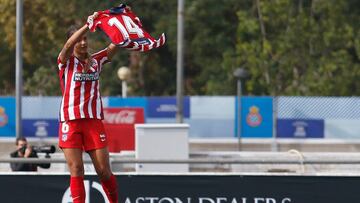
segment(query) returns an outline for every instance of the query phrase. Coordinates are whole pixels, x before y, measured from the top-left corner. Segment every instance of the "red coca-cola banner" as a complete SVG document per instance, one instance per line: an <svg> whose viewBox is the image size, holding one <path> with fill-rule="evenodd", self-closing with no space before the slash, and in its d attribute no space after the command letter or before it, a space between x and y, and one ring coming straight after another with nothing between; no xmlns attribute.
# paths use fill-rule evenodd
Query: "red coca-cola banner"
<svg viewBox="0 0 360 203"><path fill-rule="evenodd" d="M145 120L144 115L144 108L104 108L104 118L103 122L108 139L109 143L109 152L119 152L125 150L135 150L135 132L134 125L138 123L144 123Z"/></svg>
<svg viewBox="0 0 360 203"><path fill-rule="evenodd" d="M104 121L103 119L104 124L126 125L133 125L136 123L144 123L144 112L143 108L104 108Z"/></svg>

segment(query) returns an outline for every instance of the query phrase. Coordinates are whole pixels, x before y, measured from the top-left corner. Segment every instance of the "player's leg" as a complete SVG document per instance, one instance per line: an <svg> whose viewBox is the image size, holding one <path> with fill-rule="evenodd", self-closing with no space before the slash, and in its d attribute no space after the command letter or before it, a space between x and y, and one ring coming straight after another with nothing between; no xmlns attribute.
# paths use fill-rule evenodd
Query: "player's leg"
<svg viewBox="0 0 360 203"><path fill-rule="evenodd" d="M83 151L82 146L83 146L82 135L79 129L78 121L70 121L66 122L60 123L59 130L59 146L62 150L64 154L70 173L71 177L70 178L70 189L72 197L74 203L85 203L85 193L84 180L84 168L82 155Z"/></svg>
<svg viewBox="0 0 360 203"><path fill-rule="evenodd" d="M116 203L118 202L118 198L117 183L116 178L112 173L110 168L109 159L109 153L107 148L101 148L103 149L98 149L92 150L88 152L91 158L94 165L96 171L100 179L103 188L110 202L111 203Z"/></svg>
<svg viewBox="0 0 360 203"><path fill-rule="evenodd" d="M86 152L88 152L92 160L95 169L97 173L102 184L104 190L110 202L111 203L117 203L118 201L117 184L115 176L112 174L109 162L109 153L107 147L107 140L103 124L101 120L93 119L87 119L87 120L83 127L87 126L84 138L84 147ZM91 126L91 128L88 127Z"/></svg>
<svg viewBox="0 0 360 203"><path fill-rule="evenodd" d="M110 167L109 160L109 153L106 147L101 149L96 149L89 151L88 152L91 158L95 169L100 180L105 180L109 179L112 174Z"/></svg>
<svg viewBox="0 0 360 203"><path fill-rule="evenodd" d="M74 203L85 203L85 198L86 196L84 184L84 168L82 156L82 149L70 148L62 148L63 152L65 156L70 173L70 189L72 198Z"/></svg>

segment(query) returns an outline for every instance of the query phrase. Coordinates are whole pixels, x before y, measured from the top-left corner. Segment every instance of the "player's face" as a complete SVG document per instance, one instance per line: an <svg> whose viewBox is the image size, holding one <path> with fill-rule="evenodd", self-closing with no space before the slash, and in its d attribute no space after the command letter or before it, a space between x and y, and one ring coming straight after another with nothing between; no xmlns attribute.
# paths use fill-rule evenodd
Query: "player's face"
<svg viewBox="0 0 360 203"><path fill-rule="evenodd" d="M80 54L84 54L88 53L88 45L87 36L85 35L83 36L82 36L81 40L75 44L74 51Z"/></svg>

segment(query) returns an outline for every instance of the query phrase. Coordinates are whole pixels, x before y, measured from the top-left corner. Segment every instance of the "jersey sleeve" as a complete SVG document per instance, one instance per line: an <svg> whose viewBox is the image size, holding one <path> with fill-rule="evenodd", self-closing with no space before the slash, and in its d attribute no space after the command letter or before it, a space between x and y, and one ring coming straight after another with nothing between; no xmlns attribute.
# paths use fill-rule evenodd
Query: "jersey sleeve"
<svg viewBox="0 0 360 203"><path fill-rule="evenodd" d="M60 59L60 53L57 59L57 63L59 71L60 70L66 67L66 63L68 62L62 62Z"/></svg>
<svg viewBox="0 0 360 203"><path fill-rule="evenodd" d="M104 64L108 63L110 62L108 58L108 53L106 48L92 55L92 57L96 60L97 60L99 67L99 72L101 72Z"/></svg>

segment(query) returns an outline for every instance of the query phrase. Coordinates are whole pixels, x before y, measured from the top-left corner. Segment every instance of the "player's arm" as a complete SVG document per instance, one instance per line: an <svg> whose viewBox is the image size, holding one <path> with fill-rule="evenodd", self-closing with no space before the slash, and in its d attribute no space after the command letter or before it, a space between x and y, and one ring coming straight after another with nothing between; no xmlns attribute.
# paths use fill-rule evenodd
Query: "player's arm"
<svg viewBox="0 0 360 203"><path fill-rule="evenodd" d="M115 55L119 48L114 44L112 42L107 48L107 52L108 60L111 61L114 55Z"/></svg>
<svg viewBox="0 0 360 203"><path fill-rule="evenodd" d="M87 20L87 23L79 29L68 39L63 48L59 56L61 62L64 63L67 61L73 52L74 47L75 45L81 38L86 32L94 26L93 22L94 20L98 15L98 14L96 11L94 14L89 16Z"/></svg>
<svg viewBox="0 0 360 203"><path fill-rule="evenodd" d="M88 26L86 25L85 25L78 30L68 39L60 53L59 58L62 63L65 63L70 57L73 52L74 47L75 45L88 30Z"/></svg>

